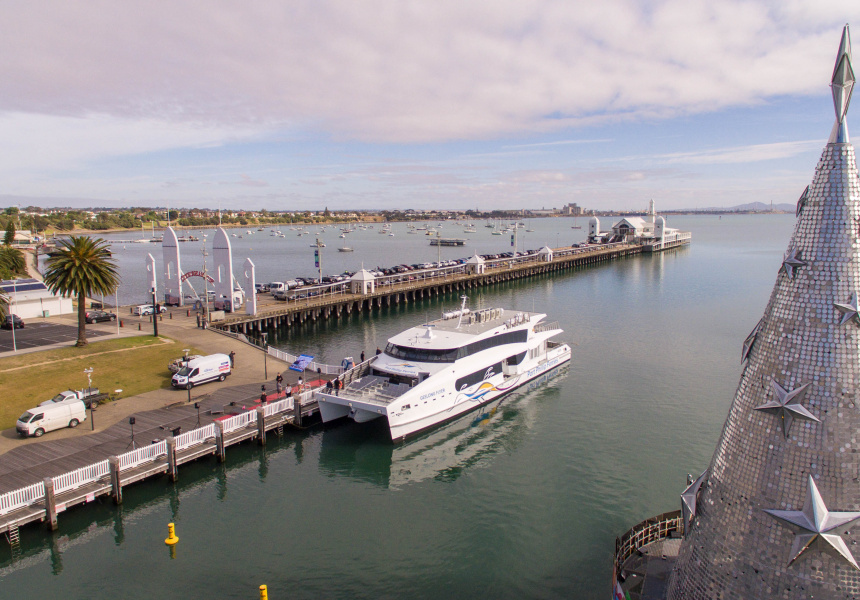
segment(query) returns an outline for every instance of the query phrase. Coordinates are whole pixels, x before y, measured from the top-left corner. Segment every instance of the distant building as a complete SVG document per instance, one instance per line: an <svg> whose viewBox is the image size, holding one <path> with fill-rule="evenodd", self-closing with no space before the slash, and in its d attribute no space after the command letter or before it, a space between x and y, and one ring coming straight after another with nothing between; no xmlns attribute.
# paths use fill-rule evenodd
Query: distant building
<svg viewBox="0 0 860 600"><path fill-rule="evenodd" d="M8 311L24 319L71 313L74 312L71 298L65 297L52 293L43 282L34 279L0 280L0 288L9 300Z"/></svg>
<svg viewBox="0 0 860 600"><path fill-rule="evenodd" d="M598 217L592 217L589 222L588 242L593 243L612 243L625 242L646 245L646 250L655 251L691 243L691 232L683 232L677 229L666 227L665 217L656 217L654 201L650 200L648 212L645 217L626 217L615 223L609 231L601 231Z"/></svg>
<svg viewBox="0 0 860 600"><path fill-rule="evenodd" d="M563 208L562 212L567 215L572 216L580 216L585 214L585 210L576 203L569 203Z"/></svg>

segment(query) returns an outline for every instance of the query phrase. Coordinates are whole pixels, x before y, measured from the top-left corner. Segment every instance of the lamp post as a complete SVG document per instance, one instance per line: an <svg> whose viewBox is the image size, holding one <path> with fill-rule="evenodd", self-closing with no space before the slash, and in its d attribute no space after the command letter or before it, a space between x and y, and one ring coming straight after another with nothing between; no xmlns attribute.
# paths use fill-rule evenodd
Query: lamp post
<svg viewBox="0 0 860 600"><path fill-rule="evenodd" d="M115 296L115 309L117 313L116 324L117 334L119 337L120 331L119 307L118 300L118 286L114 290Z"/></svg>
<svg viewBox="0 0 860 600"><path fill-rule="evenodd" d="M13 351L17 352L16 338L15 331L15 313L14 308L10 315L13 345ZM13 307L17 305L17 292L16 281L18 280L12 279L13 287Z"/></svg>
<svg viewBox="0 0 860 600"><path fill-rule="evenodd" d="M203 267L204 289L204 316L207 327L209 323L209 318L208 285L206 258L209 255L206 251L206 240L207 234L203 234L203 246L202 250L203 258Z"/></svg>
<svg viewBox="0 0 860 600"><path fill-rule="evenodd" d="M91 367L84 369L84 373L87 375L88 383L88 391L91 390L91 374L93 373L93 369L94 368Z"/></svg>
<svg viewBox="0 0 860 600"><path fill-rule="evenodd" d="M264 355L264 379L266 380L268 379L267 372L267 357L268 353L267 344L267 332L262 332Z"/></svg>

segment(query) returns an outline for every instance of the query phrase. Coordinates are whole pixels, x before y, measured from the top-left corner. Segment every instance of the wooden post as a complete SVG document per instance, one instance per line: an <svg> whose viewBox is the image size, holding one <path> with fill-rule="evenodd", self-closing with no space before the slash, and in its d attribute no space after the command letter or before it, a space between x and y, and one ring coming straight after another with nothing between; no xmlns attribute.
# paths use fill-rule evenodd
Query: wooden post
<svg viewBox="0 0 860 600"><path fill-rule="evenodd" d="M261 406L256 409L257 417L258 441L260 445L265 446L266 444L266 432L264 411L264 407Z"/></svg>
<svg viewBox="0 0 860 600"><path fill-rule="evenodd" d="M214 422L215 427L216 455L219 462L224 462L226 459L226 454L224 440L223 424L219 421Z"/></svg>
<svg viewBox="0 0 860 600"><path fill-rule="evenodd" d="M122 504L122 489L120 477L120 469L118 456L109 456L109 462L110 478L112 491L111 494L116 504Z"/></svg>
<svg viewBox="0 0 860 600"><path fill-rule="evenodd" d="M301 406L301 399L300 394L293 397L294 403L294 419L293 424L297 426L301 427L302 423Z"/></svg>
<svg viewBox="0 0 860 600"><path fill-rule="evenodd" d="M175 482L178 478L178 471L176 461L176 452L175 448L176 444L176 439L172 436L168 436L165 440L167 447L168 469L168 474L172 482Z"/></svg>
<svg viewBox="0 0 860 600"><path fill-rule="evenodd" d="M58 527L57 520L57 515L54 491L53 479L49 477L44 479L45 500L46 512L46 519L48 523L49 530L56 531Z"/></svg>

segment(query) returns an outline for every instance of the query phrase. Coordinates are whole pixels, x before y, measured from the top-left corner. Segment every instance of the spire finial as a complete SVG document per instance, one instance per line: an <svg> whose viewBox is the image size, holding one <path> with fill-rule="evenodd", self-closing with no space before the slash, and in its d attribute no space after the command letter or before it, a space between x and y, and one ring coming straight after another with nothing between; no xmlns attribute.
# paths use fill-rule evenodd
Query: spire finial
<svg viewBox="0 0 860 600"><path fill-rule="evenodd" d="M831 86L836 116L836 121L829 140L830 143L848 143L848 133L845 120L855 82L855 78L851 62L851 50L849 26L845 24L831 80Z"/></svg>

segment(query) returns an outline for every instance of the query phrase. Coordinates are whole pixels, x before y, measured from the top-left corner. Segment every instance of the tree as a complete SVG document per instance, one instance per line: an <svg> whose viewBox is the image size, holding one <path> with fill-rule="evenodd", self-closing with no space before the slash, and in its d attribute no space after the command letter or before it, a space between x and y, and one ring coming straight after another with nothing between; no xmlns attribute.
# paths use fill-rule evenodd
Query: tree
<svg viewBox="0 0 860 600"><path fill-rule="evenodd" d="M14 224L12 220L10 220L7 225L5 232L4 241L5 246L11 246L14 241L15 233L15 228Z"/></svg>
<svg viewBox="0 0 860 600"><path fill-rule="evenodd" d="M25 258L21 250L7 246L2 246L0 249L0 278L5 279L9 279L16 275L26 275L27 273Z"/></svg>
<svg viewBox="0 0 860 600"><path fill-rule="evenodd" d="M108 241L98 238L93 239L85 236L71 236L67 239L60 240L57 244L58 253L48 259L44 282L52 292L67 295L76 295L78 304L78 333L77 348L87 345L85 316L86 310L86 298L95 294L109 295L114 292L119 282L119 277L116 264L111 257Z"/></svg>

